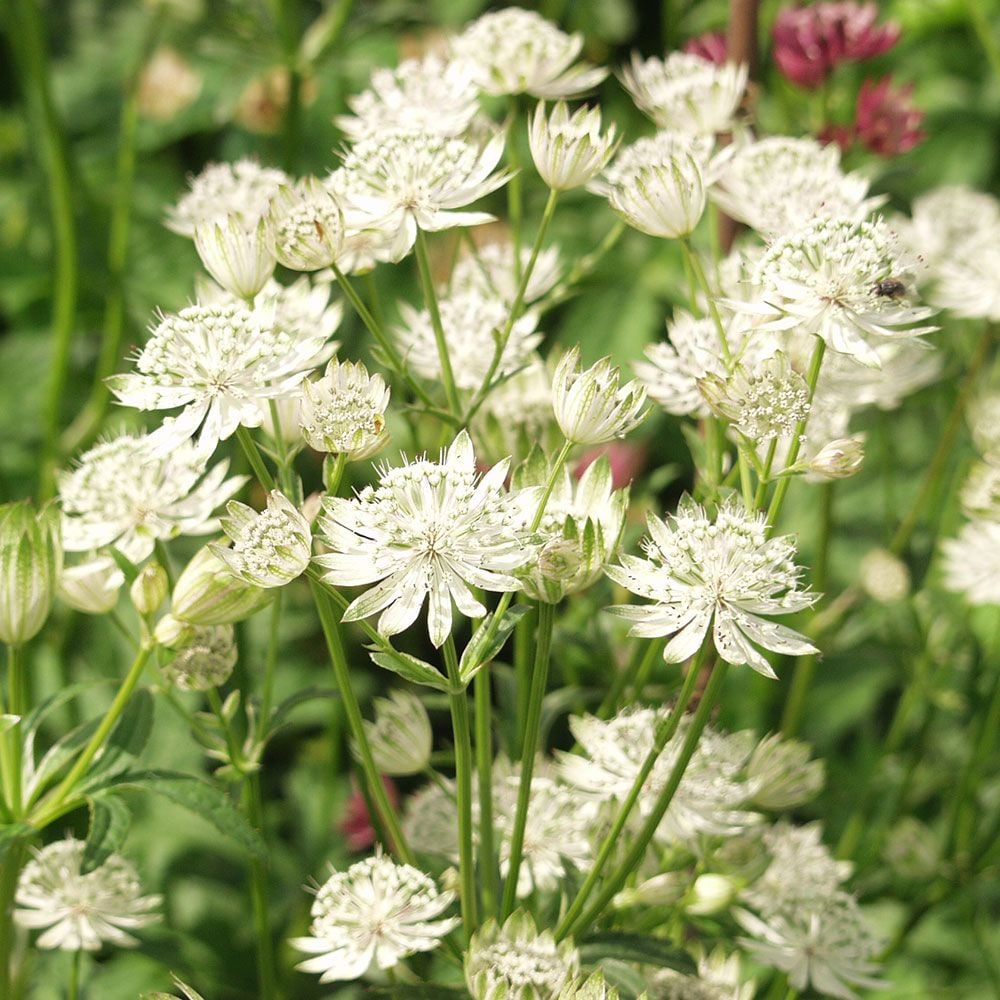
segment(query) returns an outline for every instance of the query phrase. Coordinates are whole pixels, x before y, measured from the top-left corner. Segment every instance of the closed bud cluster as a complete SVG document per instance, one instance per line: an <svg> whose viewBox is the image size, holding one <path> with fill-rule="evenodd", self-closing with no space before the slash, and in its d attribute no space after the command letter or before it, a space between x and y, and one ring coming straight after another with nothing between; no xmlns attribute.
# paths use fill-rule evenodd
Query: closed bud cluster
<svg viewBox="0 0 1000 1000"><path fill-rule="evenodd" d="M260 513L241 503L232 500L227 506L228 516L221 519L222 527L233 542L231 549L216 544L212 550L237 578L245 583L264 588L280 587L301 575L308 565L311 554L311 531L308 522L281 492L274 490L269 494L266 509Z"/></svg>
<svg viewBox="0 0 1000 1000"><path fill-rule="evenodd" d="M294 187L283 186L271 204L269 234L277 262L295 271L313 271L328 267L338 259L344 244L344 220L340 205L329 189L313 177L306 177Z"/></svg>
<svg viewBox="0 0 1000 1000"><path fill-rule="evenodd" d="M808 465L809 471L825 479L849 478L859 472L865 456L863 445L864 436L860 434L852 437L834 440L822 447Z"/></svg>
<svg viewBox="0 0 1000 1000"><path fill-rule="evenodd" d="M322 452L345 455L349 461L370 457L389 441L384 414L391 394L381 375L369 375L364 363L340 362L332 360L321 379L303 382L299 419L302 434L311 447Z"/></svg>
<svg viewBox="0 0 1000 1000"><path fill-rule="evenodd" d="M48 616L62 572L63 554L58 510L50 505L37 513L27 501L0 506L0 641L10 646L19 646L29 641L39 632Z"/></svg>
<svg viewBox="0 0 1000 1000"><path fill-rule="evenodd" d="M392 776L402 776L421 773L428 765L432 748L432 730L426 710L418 697L410 691L395 690L386 698L378 698L374 700L375 716L374 722L365 720L364 725L378 772Z"/></svg>
<svg viewBox="0 0 1000 1000"><path fill-rule="evenodd" d="M605 135L601 134L601 113L599 109L582 107L571 116L565 103L559 101L547 117L544 106L539 104L529 125L529 143L535 166L545 183L553 190L562 191L582 186L594 178L608 162L616 145L614 124Z"/></svg>
<svg viewBox="0 0 1000 1000"><path fill-rule="evenodd" d="M202 626L182 630L176 636L173 656L163 667L164 676L178 688L188 691L206 691L224 684L230 677L237 661L238 653L232 625ZM157 637L176 630L157 628Z"/></svg>
<svg viewBox="0 0 1000 1000"><path fill-rule="evenodd" d="M236 578L225 563L213 552L211 542L196 554L177 580L172 597L172 613L179 620L196 625L213 625L230 624L245 619L268 604L274 595L268 590L248 584Z"/></svg>
<svg viewBox="0 0 1000 1000"><path fill-rule="evenodd" d="M648 411L643 409L646 396L645 390L635 379L621 385L621 370L611 364L610 358L604 358L588 369L580 371L580 347L574 346L560 361L554 374L552 388L554 414L561 430L567 440L577 444L592 445L601 444L623 437L641 423Z"/></svg>
<svg viewBox="0 0 1000 1000"><path fill-rule="evenodd" d="M763 739L756 747L749 761L747 777L754 790L752 797L753 803L763 809L779 811L801 805L815 797L823 786L825 775L823 761L810 759L810 747L798 741L784 739L777 735L771 735Z"/></svg>
<svg viewBox="0 0 1000 1000"><path fill-rule="evenodd" d="M860 582L863 589L872 599L881 603L892 603L905 599L910 591L910 574L906 564L895 555L887 550L879 548L871 551L860 561Z"/></svg>
<svg viewBox="0 0 1000 1000"><path fill-rule="evenodd" d="M166 598L169 588L169 582L166 571L158 562L151 562L142 569L130 587L130 597L139 614L145 617L154 614Z"/></svg>
<svg viewBox="0 0 1000 1000"><path fill-rule="evenodd" d="M272 247L271 225L268 217L264 215L247 223L238 216L230 215L221 220L209 220L196 225L194 233L195 245L204 266L219 285L239 298L251 301L273 275L276 261Z"/></svg>

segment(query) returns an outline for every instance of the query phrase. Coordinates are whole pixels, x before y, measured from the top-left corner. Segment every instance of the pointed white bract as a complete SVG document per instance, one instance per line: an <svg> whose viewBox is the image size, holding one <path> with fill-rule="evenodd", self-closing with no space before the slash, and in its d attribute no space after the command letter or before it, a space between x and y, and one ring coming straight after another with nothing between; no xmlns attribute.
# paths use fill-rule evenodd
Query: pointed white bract
<svg viewBox="0 0 1000 1000"><path fill-rule="evenodd" d="M13 648L21 646L38 634L49 615L63 568L63 550L58 509L50 503L37 512L28 501L0 505L0 641Z"/></svg>
<svg viewBox="0 0 1000 1000"><path fill-rule="evenodd" d="M116 606L120 590L125 581L124 575L111 555L103 555L90 551L80 563L64 566L57 591L60 599L72 608L86 614L105 615Z"/></svg>
<svg viewBox="0 0 1000 1000"><path fill-rule="evenodd" d="M309 936L290 939L291 946L312 956L296 966L300 971L320 974L320 983L358 979L371 969L388 970L410 955L433 950L459 922L458 918L441 917L454 901L454 893L439 891L433 880L412 866L397 863L379 854L351 865L345 872L335 872L319 889L311 909L312 920Z"/></svg>
<svg viewBox="0 0 1000 1000"><path fill-rule="evenodd" d="M544 104L539 104L529 123L529 144L533 160L540 176L552 190L565 191L588 184L605 166L616 148L616 129L614 125L601 135L601 109L582 107L571 115L565 102L558 102L547 116Z"/></svg>
<svg viewBox="0 0 1000 1000"><path fill-rule="evenodd" d="M672 636L663 651L666 662L680 662L694 655L711 630L714 647L719 657L732 664L746 664L767 677L776 677L770 665L755 647L797 656L818 651L803 635L763 617L797 612L813 604L819 595L800 589L801 570L794 564L795 546L790 536L768 538L765 514L749 514L736 497L724 500L714 518L689 498L683 498L675 514L665 522L651 514L648 518L649 537L642 541L647 559L624 555L621 566L608 567L607 574L624 588L653 602L646 606L624 605L610 609L634 623L629 634L645 637Z"/></svg>
<svg viewBox="0 0 1000 1000"><path fill-rule="evenodd" d="M348 460L359 460L372 456L390 440L386 428L385 413L391 393L381 375L370 375L362 363L338 362L335 358L328 366L322 378L303 382L299 413L299 424L303 435L311 447L322 452L345 455Z"/></svg>
<svg viewBox="0 0 1000 1000"><path fill-rule="evenodd" d="M272 276L276 266L271 223L268 214L244 223L242 216L230 215L216 220L209 220L196 225L194 235L195 246L205 268L220 286L242 300L251 302Z"/></svg>
<svg viewBox="0 0 1000 1000"><path fill-rule="evenodd" d="M364 720L364 727L379 774L403 776L421 773L428 767L433 743L433 735L429 718L421 700L412 691L397 689L390 692L389 697L373 699L375 717L373 721Z"/></svg>
<svg viewBox="0 0 1000 1000"><path fill-rule="evenodd" d="M319 522L319 535L331 551L315 558L327 581L335 586L373 586L351 603L342 617L348 622L380 613L377 630L389 637L411 626L428 600L428 630L432 643L439 648L452 631L452 601L461 613L474 619L487 613L471 588L508 593L522 589L515 572L535 557L535 539L528 529L538 497L537 490L508 491L503 487L509 463L503 461L481 477L477 474L472 442L463 430L437 463L422 457L397 468L383 468L378 485L366 487L353 499L326 496Z"/></svg>
<svg viewBox="0 0 1000 1000"><path fill-rule="evenodd" d="M538 13L515 7L509 7L502 10L486 13L470 24L450 43L453 54L470 65L474 80L485 93L498 96L525 93L546 100L571 98L592 89L607 76L607 69L575 62L583 46L583 35L568 35Z"/></svg>
<svg viewBox="0 0 1000 1000"><path fill-rule="evenodd" d="M314 271L328 267L338 259L344 246L344 220L340 204L329 189L314 177L306 177L293 187L283 186L270 205L268 232L274 255L283 266L299 271Z"/></svg>
<svg viewBox="0 0 1000 1000"><path fill-rule="evenodd" d="M160 920L156 912L162 901L160 896L143 896L137 872L133 864L115 853L89 872L82 872L85 843L70 836L36 850L20 874L16 890L14 919L19 926L30 929L45 929L36 942L38 948L95 951L107 944L119 947L133 947L139 943L129 932Z"/></svg>

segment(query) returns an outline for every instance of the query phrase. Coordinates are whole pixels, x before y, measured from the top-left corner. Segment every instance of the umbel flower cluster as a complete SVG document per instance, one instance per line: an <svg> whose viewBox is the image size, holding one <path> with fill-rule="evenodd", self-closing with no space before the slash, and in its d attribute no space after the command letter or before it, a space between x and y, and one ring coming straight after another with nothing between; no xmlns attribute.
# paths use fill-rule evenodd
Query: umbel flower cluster
<svg viewBox="0 0 1000 1000"><path fill-rule="evenodd" d="M1 815L13 920L42 951L131 947L153 921L183 922L184 905L141 893L139 871L158 867L126 839L132 792L150 791L196 811L247 851L259 997L277 1000L280 982L400 984L400 988L466 990L476 1000L611 1000L818 995L845 998L885 985L880 956L895 946L853 890L878 891L871 867L896 816L872 827L872 858L849 848L866 824L864 791L835 850L821 821L801 823L801 808L821 796L825 765L796 737L812 677L845 615L907 599L906 551L921 510L881 549L859 534L849 555L866 576L829 600L833 482L865 472L865 428L885 417L965 361L937 332L953 312L970 324L1000 319L1000 205L984 194L951 187L921 197L909 218L887 217L867 171L845 170L838 147L804 135L766 135L752 116L746 63L687 50L602 68L584 59L585 40L534 12L511 7L483 14L430 53L378 68L335 118L341 141L324 176L297 177L252 159L206 165L164 215L177 240L190 239L203 266L186 306L156 313L123 371L105 380L117 405L113 430L92 437L57 475L55 503L0 507L0 637L12 650L0 733ZM74 690L30 705L22 658L58 599L76 611L111 617L135 655L105 713L42 749L48 725ZM936 547L926 586L975 605L1000 605L1000 396L971 381L959 393L979 453L959 492L965 522ZM612 260L617 242L646 249L674 282L655 319L663 338L598 357L559 307ZM298 740L294 711L335 696L308 720L309 764L354 811L347 844L332 815L303 825L324 842L269 866L264 860L279 827L268 749L276 732ZM838 64L887 52L898 35L848 4L826 4L843 38L796 9L779 18L782 71L811 88ZM136 761L165 712L216 770L192 775ZM605 241L567 252L551 240L565 198L607 222ZM325 882L302 870L273 909L267 900L293 856L331 859ZM595 92L599 85L636 113L610 124ZM53 826L86 812L87 839L53 839ZM717 239L720 212L745 228L733 242ZM0 946L0 997L16 966ZM781 732L768 732L777 698L786 699ZM949 837L965 837L962 801ZM929 640L918 683L936 662ZM910 720L904 715L887 739L902 740ZM898 497L887 470L887 508Z"/></svg>

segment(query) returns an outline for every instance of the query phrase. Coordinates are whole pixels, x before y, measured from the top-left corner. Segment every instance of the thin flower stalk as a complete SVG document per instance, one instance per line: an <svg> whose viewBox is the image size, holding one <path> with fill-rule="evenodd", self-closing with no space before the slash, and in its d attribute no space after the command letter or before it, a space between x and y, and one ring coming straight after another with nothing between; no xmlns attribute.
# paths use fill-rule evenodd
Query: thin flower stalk
<svg viewBox="0 0 1000 1000"><path fill-rule="evenodd" d="M486 669L478 671L473 681L474 700L475 749L479 802L479 869L482 891L482 908L484 920L495 916L499 892L499 874L494 836L492 771L493 767L493 752L490 674Z"/></svg>
<svg viewBox="0 0 1000 1000"><path fill-rule="evenodd" d="M425 235L422 229L418 229L416 241L416 255L425 302L429 312L438 352L442 376L449 412L457 418L460 413L460 404L447 344L442 323L438 300L432 276Z"/></svg>
<svg viewBox="0 0 1000 1000"><path fill-rule="evenodd" d="M19 819L23 814L21 778L22 774L22 750L23 740L19 725L10 729L4 738L8 740L8 756L6 762L9 768L5 773L5 782L10 812L15 819ZM7 678L8 686L7 711L13 716L23 716L25 713L23 648L19 646L9 645L7 651Z"/></svg>
<svg viewBox="0 0 1000 1000"><path fill-rule="evenodd" d="M271 938L268 908L268 864L262 857L254 856L250 860L251 877L250 882L250 892L256 941L256 956L259 994L262 1000L273 1000L277 995L273 943ZM245 786L247 817L251 824L263 837L265 833L262 796L259 771L254 771L247 775Z"/></svg>

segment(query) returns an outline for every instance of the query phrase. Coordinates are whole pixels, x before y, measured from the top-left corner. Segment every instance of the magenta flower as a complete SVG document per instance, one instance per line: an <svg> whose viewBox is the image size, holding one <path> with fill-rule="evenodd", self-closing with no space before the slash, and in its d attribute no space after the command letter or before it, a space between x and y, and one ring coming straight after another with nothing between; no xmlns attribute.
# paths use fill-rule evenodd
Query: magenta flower
<svg viewBox="0 0 1000 1000"><path fill-rule="evenodd" d="M927 135L919 129L924 117L924 111L912 103L913 84L895 87L887 75L878 81L866 80L859 91L856 110L855 135L858 142L870 151L878 155L888 157L908 151L920 143Z"/></svg>
<svg viewBox="0 0 1000 1000"><path fill-rule="evenodd" d="M700 57L717 65L724 65L727 60L727 46L726 37L723 32L707 32L685 42L683 46L683 51Z"/></svg>
<svg viewBox="0 0 1000 1000"><path fill-rule="evenodd" d="M821 84L835 67L842 63L869 59L888 51L899 40L900 28L894 23L875 25L878 12L875 2L860 4L851 0L842 2L820 2L807 7L785 9L779 13L773 29L774 57L781 72L789 79L803 87L814 88Z"/></svg>
<svg viewBox="0 0 1000 1000"><path fill-rule="evenodd" d="M352 790L344 807L344 811L338 826L339 831L343 834L348 850L355 852L365 851L376 842L376 833L370 817L364 796L352 778ZM399 796L395 785L388 776L382 774L382 781L393 808L398 808Z"/></svg>
<svg viewBox="0 0 1000 1000"><path fill-rule="evenodd" d="M574 470L574 475L578 480L590 466L602 456L607 456L612 474L612 488L616 490L626 488L642 472L646 464L646 452L643 447L624 441L614 441L609 443L592 447L582 454Z"/></svg>

